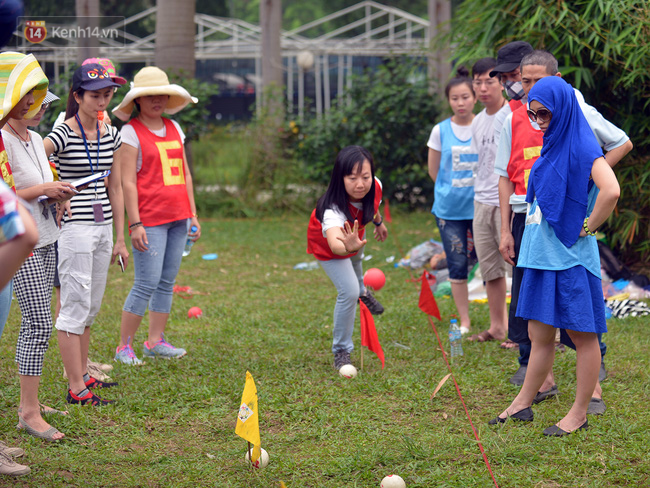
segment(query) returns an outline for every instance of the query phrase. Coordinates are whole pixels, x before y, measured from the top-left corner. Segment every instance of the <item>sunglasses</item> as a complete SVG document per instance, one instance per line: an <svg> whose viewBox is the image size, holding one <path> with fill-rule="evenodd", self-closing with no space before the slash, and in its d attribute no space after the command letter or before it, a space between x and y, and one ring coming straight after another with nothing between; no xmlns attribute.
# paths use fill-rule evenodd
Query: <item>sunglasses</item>
<svg viewBox="0 0 650 488"><path fill-rule="evenodd" d="M41 111L48 109L51 105L51 102L47 102L49 103L43 103L40 108Z"/></svg>
<svg viewBox="0 0 650 488"><path fill-rule="evenodd" d="M532 122L541 122L545 123L551 120L552 116L552 112L546 109L540 109L536 112L532 110L528 109L527 114L529 118Z"/></svg>

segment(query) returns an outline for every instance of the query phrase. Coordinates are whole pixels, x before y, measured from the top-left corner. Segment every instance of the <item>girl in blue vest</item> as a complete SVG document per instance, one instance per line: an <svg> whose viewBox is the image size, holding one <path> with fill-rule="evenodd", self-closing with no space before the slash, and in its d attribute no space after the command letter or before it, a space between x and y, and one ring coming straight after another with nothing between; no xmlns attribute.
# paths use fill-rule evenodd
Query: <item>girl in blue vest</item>
<svg viewBox="0 0 650 488"><path fill-rule="evenodd" d="M468 234L471 234L474 208L474 173L478 160L478 154L471 151L471 124L474 117L473 110L476 102L476 98L468 71L462 67L457 70L457 77L452 79L445 88L446 97L453 112L453 116L436 125L432 130L428 143L428 172L435 185L432 212L435 216L446 256L453 298L460 318L461 334L469 333L470 325L467 279L469 261Z"/></svg>
<svg viewBox="0 0 650 488"><path fill-rule="evenodd" d="M522 389L509 407L489 423L494 424L505 422L509 418L526 421L533 421L532 402L552 367L554 357L556 328L565 329L576 347L576 396L571 409L559 422L542 431L546 436L562 436L588 427L586 415L598 379L601 357L597 334L607 332L600 274L600 261L594 230L604 223L615 207L620 191L615 175L603 157L601 149L580 108L572 87L559 77L550 76L538 81L529 94L530 108L527 115L544 131L542 154L532 167L529 178L526 199L529 205L517 266L524 268L516 315L528 321L528 329L532 345L530 360Z"/></svg>
<svg viewBox="0 0 650 488"><path fill-rule="evenodd" d="M360 298L373 314L381 314L384 310L381 305L364 286L362 266L363 250L366 243L365 226L372 221L374 225L374 237L381 242L385 240L388 232L378 209L381 199L381 183L375 178L373 158L367 150L360 146L349 146L342 149L337 156L328 189L318 202L311 216L308 229L308 253L313 254L337 289L338 294L334 312L333 342L334 366L337 370L347 364L351 364L350 355L354 348L352 340L357 302Z"/></svg>

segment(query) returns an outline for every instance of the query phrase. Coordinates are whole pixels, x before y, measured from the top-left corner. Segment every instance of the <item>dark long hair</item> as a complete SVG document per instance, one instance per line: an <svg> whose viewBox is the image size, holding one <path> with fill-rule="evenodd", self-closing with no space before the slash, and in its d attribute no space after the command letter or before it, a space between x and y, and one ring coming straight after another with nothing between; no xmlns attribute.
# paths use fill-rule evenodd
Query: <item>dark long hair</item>
<svg viewBox="0 0 650 488"><path fill-rule="evenodd" d="M359 225L365 225L373 219L374 213L375 187L375 171L374 162L371 153L366 149L360 146L347 146L340 151L337 155L328 189L325 193L318 201L316 208L316 216L318 220L322 222L324 210L336 206L351 221L355 220L349 209L349 196L345 190L344 177L351 174L361 172L364 160L367 160L370 164L372 176L372 184L370 189L361 202L363 206L363 216Z"/></svg>
<svg viewBox="0 0 650 488"><path fill-rule="evenodd" d="M449 93L452 88L459 85L466 84L474 96L475 94L473 87L473 80L469 76L469 71L463 66L459 66L456 71L456 76L450 80L447 84L445 88L445 95L448 100L449 98Z"/></svg>
<svg viewBox="0 0 650 488"><path fill-rule="evenodd" d="M75 92L71 86L68 97L66 108L66 113L65 118L66 120L72 117L77 114L79 109L79 105L75 99L75 94L81 98L83 98L85 91L83 88L78 88Z"/></svg>

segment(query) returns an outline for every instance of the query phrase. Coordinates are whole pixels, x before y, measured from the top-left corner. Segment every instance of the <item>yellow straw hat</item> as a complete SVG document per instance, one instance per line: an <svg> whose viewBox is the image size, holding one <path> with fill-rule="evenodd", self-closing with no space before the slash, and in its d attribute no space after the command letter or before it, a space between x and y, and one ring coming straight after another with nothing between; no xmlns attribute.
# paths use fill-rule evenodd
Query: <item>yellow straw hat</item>
<svg viewBox="0 0 650 488"><path fill-rule="evenodd" d="M111 111L123 121L128 121L131 116L135 99L143 96L162 95L169 95L169 100L167 106L164 112L168 114L174 114L178 112L190 103L197 103L198 99L191 96L188 91L176 84L170 84L166 73L158 67L145 67L138 72L135 76L130 89L120 104Z"/></svg>
<svg viewBox="0 0 650 488"><path fill-rule="evenodd" d="M47 93L48 79L33 54L26 55L16 52L2 52L0 56L0 120L6 117L24 96L33 88L34 103L24 118L32 119L39 111Z"/></svg>

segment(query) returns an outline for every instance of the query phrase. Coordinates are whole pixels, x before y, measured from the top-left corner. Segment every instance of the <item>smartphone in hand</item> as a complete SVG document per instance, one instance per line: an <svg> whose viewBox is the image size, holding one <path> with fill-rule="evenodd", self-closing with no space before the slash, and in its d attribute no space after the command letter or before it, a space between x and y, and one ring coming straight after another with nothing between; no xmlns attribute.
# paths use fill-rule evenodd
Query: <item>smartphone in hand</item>
<svg viewBox="0 0 650 488"><path fill-rule="evenodd" d="M118 256L118 263L120 267L122 272L126 271L125 270L124 262L122 258L122 256Z"/></svg>

